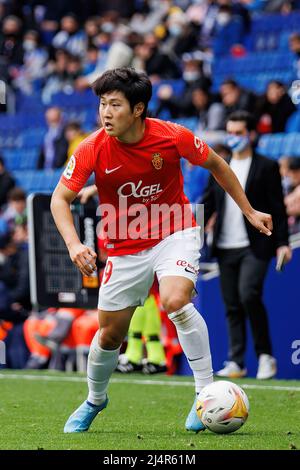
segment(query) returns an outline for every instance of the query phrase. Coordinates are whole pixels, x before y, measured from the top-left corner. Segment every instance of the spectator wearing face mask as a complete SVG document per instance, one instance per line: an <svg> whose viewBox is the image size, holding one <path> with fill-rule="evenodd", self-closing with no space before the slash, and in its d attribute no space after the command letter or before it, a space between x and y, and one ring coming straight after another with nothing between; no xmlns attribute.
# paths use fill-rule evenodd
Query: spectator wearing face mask
<svg viewBox="0 0 300 470"><path fill-rule="evenodd" d="M45 48L41 47L39 33L34 30L29 30L24 35L23 47L24 51L24 65L18 69L15 69L14 78L15 76L13 83L15 87L19 89L25 94L29 95L41 88L42 84L42 80L46 74L46 67L48 58L48 54Z"/></svg>
<svg viewBox="0 0 300 470"><path fill-rule="evenodd" d="M171 86L165 84L160 86L158 90L159 105L157 111L158 116L162 110L168 110L172 118L198 116L197 110L193 103L192 95L195 88L200 88L205 91L209 89L211 82L210 78L204 73L202 58L202 53L198 52L183 54L183 75L182 77L185 83L185 88L180 100L175 96L173 94L173 90Z"/></svg>
<svg viewBox="0 0 300 470"><path fill-rule="evenodd" d="M198 40L199 33L200 27L195 23L189 21L187 15L180 10L176 11L170 14L166 22L167 32L167 37L164 41L163 46L164 51L168 54L179 60L183 54L194 50Z"/></svg>
<svg viewBox="0 0 300 470"><path fill-rule="evenodd" d="M242 19L240 15L235 15L230 5L222 5L219 9L216 20L216 24L214 33L213 46L214 57L219 57L225 55L229 53L232 46L238 44L242 43L245 31L245 27Z"/></svg>

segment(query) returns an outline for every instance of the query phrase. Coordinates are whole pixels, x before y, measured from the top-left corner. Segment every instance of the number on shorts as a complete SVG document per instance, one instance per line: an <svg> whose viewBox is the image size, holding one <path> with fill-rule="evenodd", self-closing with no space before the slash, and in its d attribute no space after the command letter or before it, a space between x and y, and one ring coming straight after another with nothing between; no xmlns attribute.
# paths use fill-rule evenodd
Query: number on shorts
<svg viewBox="0 0 300 470"><path fill-rule="evenodd" d="M113 267L113 263L110 261L108 261L106 265L106 266L104 274L103 286L105 283L106 285L109 280L112 274Z"/></svg>

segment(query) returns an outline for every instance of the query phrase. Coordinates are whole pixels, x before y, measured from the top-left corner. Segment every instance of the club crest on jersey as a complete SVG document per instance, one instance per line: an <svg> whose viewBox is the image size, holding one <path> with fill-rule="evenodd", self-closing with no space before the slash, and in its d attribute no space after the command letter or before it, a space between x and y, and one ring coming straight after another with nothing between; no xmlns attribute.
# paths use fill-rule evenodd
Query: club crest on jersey
<svg viewBox="0 0 300 470"><path fill-rule="evenodd" d="M74 171L76 165L76 161L74 155L72 155L63 174L67 180L71 178Z"/></svg>
<svg viewBox="0 0 300 470"><path fill-rule="evenodd" d="M152 163L154 167L156 170L160 170L162 168L164 160L160 157L161 154L157 152L152 155Z"/></svg>

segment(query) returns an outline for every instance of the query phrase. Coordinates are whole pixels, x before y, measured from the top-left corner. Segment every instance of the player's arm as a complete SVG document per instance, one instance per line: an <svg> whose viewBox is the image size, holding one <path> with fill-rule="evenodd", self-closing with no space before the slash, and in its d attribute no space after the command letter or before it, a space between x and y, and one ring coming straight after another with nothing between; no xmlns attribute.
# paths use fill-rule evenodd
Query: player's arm
<svg viewBox="0 0 300 470"><path fill-rule="evenodd" d="M262 233L270 236L273 228L272 218L270 214L263 213L255 210L250 204L236 176L224 159L219 156L210 148L209 149L208 156L205 162L203 163L203 167L209 170L219 184L234 200L250 223Z"/></svg>
<svg viewBox="0 0 300 470"><path fill-rule="evenodd" d="M52 196L51 203L51 210L54 220L59 231L64 240L69 252L72 262L78 267L82 274L89 276L96 268L96 264L95 264L97 256L95 252L90 248L82 244L77 234L74 223L70 207L71 204L76 197L78 193L69 189L60 182L59 182Z"/></svg>

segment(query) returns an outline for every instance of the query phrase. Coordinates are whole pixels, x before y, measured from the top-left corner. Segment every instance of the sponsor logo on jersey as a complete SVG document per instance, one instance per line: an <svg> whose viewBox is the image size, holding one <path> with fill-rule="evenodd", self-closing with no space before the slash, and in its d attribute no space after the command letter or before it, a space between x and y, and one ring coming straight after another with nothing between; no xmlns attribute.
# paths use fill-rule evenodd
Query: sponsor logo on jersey
<svg viewBox="0 0 300 470"><path fill-rule="evenodd" d="M129 197L134 196L132 197L139 198L146 197L156 195L162 192L164 190L160 188L160 183L151 185L143 186L142 185L143 183L141 179L137 185L133 182L128 182L124 184L119 188L117 192L119 196L125 197Z"/></svg>
<svg viewBox="0 0 300 470"><path fill-rule="evenodd" d="M195 136L194 137L194 143L196 148L199 149L201 154L203 153L204 149L204 143L199 137Z"/></svg>
<svg viewBox="0 0 300 470"><path fill-rule="evenodd" d="M161 154L159 152L152 154L152 163L154 167L156 170L160 170L163 166L164 161L162 157L161 159Z"/></svg>
<svg viewBox="0 0 300 470"><path fill-rule="evenodd" d="M123 165L121 165L112 169L107 169L106 167L105 171L105 174L109 174L114 172L121 168Z"/></svg>
<svg viewBox="0 0 300 470"><path fill-rule="evenodd" d="M184 260L178 260L176 264L179 266L184 267L186 272L192 273L194 274L198 274L198 269L191 265L191 264Z"/></svg>
<svg viewBox="0 0 300 470"><path fill-rule="evenodd" d="M66 179L70 179L72 176L76 165L76 161L74 155L72 155L67 165L63 174Z"/></svg>

